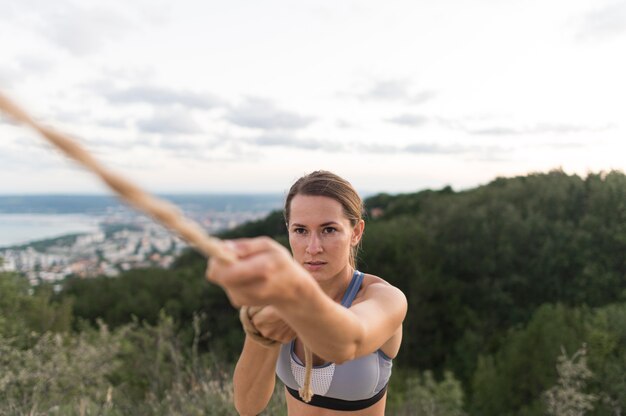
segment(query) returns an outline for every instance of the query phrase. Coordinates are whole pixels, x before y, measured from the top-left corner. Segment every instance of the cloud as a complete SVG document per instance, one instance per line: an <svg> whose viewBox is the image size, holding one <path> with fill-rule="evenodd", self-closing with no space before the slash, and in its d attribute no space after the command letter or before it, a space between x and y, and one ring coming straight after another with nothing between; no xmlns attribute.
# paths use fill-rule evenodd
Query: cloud
<svg viewBox="0 0 626 416"><path fill-rule="evenodd" d="M101 119L97 121L97 124L102 127L106 128L119 129L123 129L127 128L127 120L124 118L107 118L105 119Z"/></svg>
<svg viewBox="0 0 626 416"><path fill-rule="evenodd" d="M100 118L94 117L94 113L90 107L81 107L83 108L65 109L61 109L57 108L53 110L53 114L52 118L55 120L71 124L83 124L96 125L104 128L122 130L127 128L130 124L128 118L123 116Z"/></svg>
<svg viewBox="0 0 626 416"><path fill-rule="evenodd" d="M21 70L30 73L36 73L36 74L49 72L54 65L54 63L50 60L39 56L29 55L22 55L17 57L17 61Z"/></svg>
<svg viewBox="0 0 626 416"><path fill-rule="evenodd" d="M555 149L579 149L587 147L587 144L578 142L553 142L549 143L543 143L538 145L538 147L543 147Z"/></svg>
<svg viewBox="0 0 626 416"><path fill-rule="evenodd" d="M75 123L83 123L87 121L91 118L92 113L90 107L84 107L80 109L64 110L66 109L57 109L53 110L55 120L74 124Z"/></svg>
<svg viewBox="0 0 626 416"><path fill-rule="evenodd" d="M222 144L222 142L207 136L203 136L195 138L186 138L165 136L158 139L157 145L159 148L176 150L180 150L184 149L189 150L210 150L215 148Z"/></svg>
<svg viewBox="0 0 626 416"><path fill-rule="evenodd" d="M462 145L454 144L443 145L431 142L419 142L401 146L397 146L385 144L371 143L361 143L348 146L351 150L364 153L371 153L379 155L384 154L402 154L425 155L462 155L491 161L496 160L503 160L502 155L508 150L498 146Z"/></svg>
<svg viewBox="0 0 626 416"><path fill-rule="evenodd" d="M396 154L400 153L411 154L426 154L430 155L441 154L445 155L462 154L470 154L500 151L500 148L477 146L445 145L441 145L434 143L415 143L403 146L397 146L382 144L367 144L361 143L349 147L361 153L388 154Z"/></svg>
<svg viewBox="0 0 626 416"><path fill-rule="evenodd" d="M440 145L433 143L416 143L403 146L397 146L379 143L341 143L337 142L313 139L307 139L299 138L287 135L263 135L250 140L250 144L266 147L282 147L309 150L333 152L379 154L399 154L403 153L418 154L459 154L477 152L484 152L485 148L455 145Z"/></svg>
<svg viewBox="0 0 626 416"><path fill-rule="evenodd" d="M0 83L14 84L31 76L45 73L49 71L54 67L54 63L44 58L27 55L21 55L9 60L0 67Z"/></svg>
<svg viewBox="0 0 626 416"><path fill-rule="evenodd" d="M122 89L116 89L106 84L98 84L93 87L107 99L110 103L119 104L146 103L156 106L165 106L177 104L187 108L210 109L219 106L223 104L222 100L208 93L201 93L184 90L179 90L155 86L144 85Z"/></svg>
<svg viewBox="0 0 626 416"><path fill-rule="evenodd" d="M139 141L135 140L114 140L100 136L95 138L79 140L78 143L83 146L98 159L101 161L107 160L106 165L110 164L112 159L115 159L121 163L120 157L120 153L126 153L143 144Z"/></svg>
<svg viewBox="0 0 626 416"><path fill-rule="evenodd" d="M120 151L129 151L131 148L139 151L161 151L172 157L207 161L210 160L232 161L236 160L236 156L232 155L233 144L214 137L203 135L171 135L143 137L136 139L119 139L115 140L99 137L95 139L89 140L84 143L94 154L104 158L105 155L109 158L114 157ZM124 164L127 162L121 162L120 167L130 167ZM150 165L151 161L147 160L147 165Z"/></svg>
<svg viewBox="0 0 626 416"><path fill-rule="evenodd" d="M428 101L436 97L437 93L435 91L431 90L426 90L413 94L409 100L411 102L415 104L420 104L424 102Z"/></svg>
<svg viewBox="0 0 626 416"><path fill-rule="evenodd" d="M348 129L353 127L353 125L352 123L342 119L340 119L335 122L335 124L336 126L341 129Z"/></svg>
<svg viewBox="0 0 626 416"><path fill-rule="evenodd" d="M383 100L396 100L400 99L405 100L408 96L408 91L410 86L407 81L399 80L388 80L378 82L371 87L367 93L363 94L363 98L367 98Z"/></svg>
<svg viewBox="0 0 626 416"><path fill-rule="evenodd" d="M597 126L566 123L542 122L519 126L499 124L489 125L485 123L491 117L466 117L458 119L439 117L432 117L432 120L441 126L454 130L458 130L473 135L494 136L532 135L549 134L571 134L589 132L599 132L609 130L617 126L613 123L609 123Z"/></svg>
<svg viewBox="0 0 626 416"><path fill-rule="evenodd" d="M9 85L14 83L21 78L21 73L16 67L12 66L5 66L3 65L0 69L0 85L5 85L3 84Z"/></svg>
<svg viewBox="0 0 626 416"><path fill-rule="evenodd" d="M423 90L415 93L411 91L412 89L410 81L397 79L393 80L378 81L366 92L358 95L358 97L364 100L389 101L397 101L414 104L420 104L432 99L437 95L435 91L431 90Z"/></svg>
<svg viewBox="0 0 626 416"><path fill-rule="evenodd" d="M608 125L601 127L596 127L570 124L548 123L539 123L534 125L525 127L518 127L496 126L474 129L462 128L470 134L479 135L504 136L507 135L529 135L553 133L564 134L587 132L596 132L606 130L611 128L614 126Z"/></svg>
<svg viewBox="0 0 626 416"><path fill-rule="evenodd" d="M12 127L24 128L21 122L18 122L4 113L5 112L0 112L0 126L4 125Z"/></svg>
<svg viewBox="0 0 626 416"><path fill-rule="evenodd" d="M467 153L474 149L457 145L443 146L431 143L416 143L404 147L403 150L405 152L417 154L454 154Z"/></svg>
<svg viewBox="0 0 626 416"><path fill-rule="evenodd" d="M626 33L626 1L620 1L608 5L603 8L595 10L584 15L580 24L576 38L579 40L602 39L620 35Z"/></svg>
<svg viewBox="0 0 626 416"><path fill-rule="evenodd" d="M402 148L395 146L383 144L373 143L360 143L350 146L351 149L356 150L363 153L388 154L394 154L402 151Z"/></svg>
<svg viewBox="0 0 626 416"><path fill-rule="evenodd" d="M376 144L361 144L354 146L355 149L364 153L387 154L405 153L416 154L453 154L468 153L476 149L469 147L464 147L456 145L443 146L432 143L417 143L404 146L396 146Z"/></svg>
<svg viewBox="0 0 626 416"><path fill-rule="evenodd" d="M497 126L492 126L494 127L489 127L470 130L465 130L471 134L480 135L494 135L492 136L510 135L523 134L522 130L507 127Z"/></svg>
<svg viewBox="0 0 626 416"><path fill-rule="evenodd" d="M78 165L70 163L50 144L44 141L38 140L28 136L20 136L4 147L0 155L0 170L22 171L29 172L35 170L39 171L53 169L61 169L68 166L75 167Z"/></svg>
<svg viewBox="0 0 626 416"><path fill-rule="evenodd" d="M169 22L172 6L165 0L137 0L130 2L108 1L56 0L21 0L19 1L0 1L0 20L21 29L39 34L46 41L79 57L96 53L105 46L118 44L127 34L144 29L152 30L163 27Z"/></svg>
<svg viewBox="0 0 626 416"><path fill-rule="evenodd" d="M425 124L429 121L429 118L424 116L412 114L403 114L398 116L386 119L386 121L391 123L400 125L413 127L417 127L421 126Z"/></svg>
<svg viewBox="0 0 626 416"><path fill-rule="evenodd" d="M85 143L92 152L97 155L105 155L113 158L117 152L132 149L142 151L146 150L150 152L159 151L166 153L169 157L208 161L236 161L238 156L245 157L249 156L238 149L236 144L217 137L205 135L185 135L166 134L159 136L144 136L134 140L122 139L113 140L100 137ZM148 165L153 161L147 160Z"/></svg>
<svg viewBox="0 0 626 416"><path fill-rule="evenodd" d="M137 127L143 132L148 133L175 134L194 134L201 133L202 129L200 127L187 112L179 111L157 111L152 117L145 119L138 120L136 123Z"/></svg>
<svg viewBox="0 0 626 416"><path fill-rule="evenodd" d="M271 101L258 98L248 98L245 102L238 106L231 109L226 118L231 122L239 126L251 128L256 128L268 130L295 130L304 128L311 124L315 119L314 118L278 109Z"/></svg>
<svg viewBox="0 0 626 416"><path fill-rule="evenodd" d="M133 27L133 23L125 16L113 9L104 7L87 7L69 2L55 2L53 7L43 11L40 21L40 30L45 37L61 47L76 55L81 56L96 52L104 45L122 37Z"/></svg>
<svg viewBox="0 0 626 416"><path fill-rule="evenodd" d="M298 138L287 135L269 134L271 135L264 135L257 137L252 140L253 144L265 147L266 146L275 146L292 148L310 150L339 151L344 150L343 146L339 143L315 139L308 139Z"/></svg>
<svg viewBox="0 0 626 416"><path fill-rule="evenodd" d="M239 143L226 140L222 138L201 137L195 136L197 139L170 137L163 137L155 144L160 148L176 158L182 158L202 162L241 162L244 160L251 160L259 156L256 149L242 148Z"/></svg>

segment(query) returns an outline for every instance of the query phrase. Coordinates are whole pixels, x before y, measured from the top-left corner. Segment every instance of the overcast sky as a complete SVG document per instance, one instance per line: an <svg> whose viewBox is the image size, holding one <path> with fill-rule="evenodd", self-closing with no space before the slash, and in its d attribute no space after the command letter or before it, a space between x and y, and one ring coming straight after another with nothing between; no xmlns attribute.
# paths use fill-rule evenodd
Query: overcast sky
<svg viewBox="0 0 626 416"><path fill-rule="evenodd" d="M362 192L397 192L451 186L461 190L501 177L560 168L571 174L614 169L626 170L625 112L626 106L626 1L568 0L308 1L120 0L94 1L0 0L0 89L46 123L77 137L104 162L153 192L283 192L300 174L326 168L346 177ZM50 148L32 131L1 121L0 126L0 193L106 193L99 181Z"/></svg>

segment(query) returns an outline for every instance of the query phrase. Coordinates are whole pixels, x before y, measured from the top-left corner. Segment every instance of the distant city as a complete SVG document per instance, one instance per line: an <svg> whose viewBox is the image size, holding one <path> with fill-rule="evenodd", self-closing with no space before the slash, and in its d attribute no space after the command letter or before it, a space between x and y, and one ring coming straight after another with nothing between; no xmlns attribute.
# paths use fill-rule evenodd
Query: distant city
<svg viewBox="0 0 626 416"><path fill-rule="evenodd" d="M80 214L97 222L92 231L72 233L72 224L67 224L67 234L8 246L0 249L0 271L11 271L24 273L33 285L43 281L55 282L69 276L87 278L101 275L115 277L124 271L136 268L157 267L168 268L187 246L182 240L145 216L139 214L112 198L106 196L39 195L35 196L0 196L0 212L5 224L11 224L11 218L26 214L29 219L40 215L47 220L53 219L57 222L72 218L72 214ZM200 224L211 234L232 228L243 223L263 218L271 211L280 208L284 196L276 194L223 195L175 195L162 197L179 206L187 216ZM22 227L40 228L39 224L24 223ZM0 235L6 232L0 223Z"/></svg>

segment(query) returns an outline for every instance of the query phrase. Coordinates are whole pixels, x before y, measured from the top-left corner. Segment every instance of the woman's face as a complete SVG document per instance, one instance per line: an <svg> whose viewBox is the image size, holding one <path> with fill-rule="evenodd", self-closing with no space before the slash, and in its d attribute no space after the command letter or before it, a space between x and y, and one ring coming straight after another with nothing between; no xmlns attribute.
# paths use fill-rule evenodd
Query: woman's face
<svg viewBox="0 0 626 416"><path fill-rule="evenodd" d="M318 280L326 280L335 276L348 266L351 247L359 242L363 229L363 220L353 228L343 211L341 204L330 197L302 195L298 194L292 199L290 209L290 221L288 225L289 239L292 252L295 259Z"/></svg>

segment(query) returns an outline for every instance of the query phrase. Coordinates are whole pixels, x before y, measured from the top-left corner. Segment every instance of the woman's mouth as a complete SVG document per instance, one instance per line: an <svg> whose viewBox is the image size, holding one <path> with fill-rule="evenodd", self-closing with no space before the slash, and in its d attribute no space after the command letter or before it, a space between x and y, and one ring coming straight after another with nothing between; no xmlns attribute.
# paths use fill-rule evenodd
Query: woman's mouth
<svg viewBox="0 0 626 416"><path fill-rule="evenodd" d="M304 262L304 266L307 270L312 271L316 271L322 268L327 263L323 261L310 261L308 262Z"/></svg>

